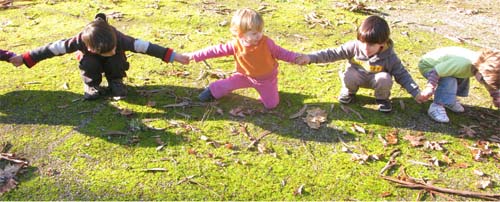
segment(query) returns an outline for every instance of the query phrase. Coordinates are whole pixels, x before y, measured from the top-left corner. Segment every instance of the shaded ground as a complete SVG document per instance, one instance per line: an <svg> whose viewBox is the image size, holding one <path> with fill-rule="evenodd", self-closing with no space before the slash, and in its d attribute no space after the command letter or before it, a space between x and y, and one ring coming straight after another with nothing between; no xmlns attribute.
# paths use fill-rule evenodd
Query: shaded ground
<svg viewBox="0 0 500 202"><path fill-rule="evenodd" d="M377 1L368 1L367 6L381 12L385 13L388 20L394 23L401 23L415 25L409 27L431 31L447 37L452 40L467 43L484 48L489 48L500 49L500 42L498 39L498 33L500 33L500 9L498 0L450 0L434 2L420 1L416 0L410 1L375 0Z"/></svg>

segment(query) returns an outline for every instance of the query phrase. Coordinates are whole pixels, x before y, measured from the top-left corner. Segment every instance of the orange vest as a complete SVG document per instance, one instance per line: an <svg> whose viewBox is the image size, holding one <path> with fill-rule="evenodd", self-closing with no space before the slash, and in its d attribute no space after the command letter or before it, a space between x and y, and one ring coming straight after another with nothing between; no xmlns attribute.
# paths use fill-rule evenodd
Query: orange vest
<svg viewBox="0 0 500 202"><path fill-rule="evenodd" d="M277 67L277 63L276 59L272 56L271 52L267 44L268 38L264 35L257 45L253 46L246 47L241 44L239 40L235 40L234 45L234 55L236 63L236 68L237 72L244 74L248 76L256 78L265 76L271 74L273 70Z"/></svg>

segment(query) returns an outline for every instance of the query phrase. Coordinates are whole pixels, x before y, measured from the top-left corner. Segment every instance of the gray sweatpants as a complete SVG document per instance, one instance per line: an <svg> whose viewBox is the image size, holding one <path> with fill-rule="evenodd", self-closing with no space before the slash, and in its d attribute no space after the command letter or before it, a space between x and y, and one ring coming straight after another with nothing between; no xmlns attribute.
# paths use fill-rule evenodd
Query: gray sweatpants
<svg viewBox="0 0 500 202"><path fill-rule="evenodd" d="M341 95L352 94L356 94L360 87L365 88L374 89L375 93L375 98L378 99L385 100L389 99L393 83L392 76L386 72L370 73L362 69L352 67L348 67L344 73L339 72L341 78L343 82L342 83Z"/></svg>

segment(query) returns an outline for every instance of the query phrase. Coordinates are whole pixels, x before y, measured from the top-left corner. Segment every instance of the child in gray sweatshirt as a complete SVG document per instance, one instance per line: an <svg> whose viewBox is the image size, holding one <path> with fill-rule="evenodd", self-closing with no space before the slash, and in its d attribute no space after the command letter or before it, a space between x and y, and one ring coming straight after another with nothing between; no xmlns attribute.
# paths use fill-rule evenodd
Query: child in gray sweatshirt
<svg viewBox="0 0 500 202"><path fill-rule="evenodd" d="M385 20L378 16L371 16L365 19L357 31L357 40L350 41L334 49L327 49L315 52L299 58L298 64L321 63L329 63L344 59L348 60L347 66L344 72L340 74L342 82L342 87L339 98L339 102L346 104L351 103L360 87L374 89L376 101L381 112L389 112L393 110L390 101L390 92L393 84L392 77L412 95L418 103L427 101L426 97L421 96L419 88L409 73L404 67L393 49L393 43L389 36L390 32L389 26Z"/></svg>

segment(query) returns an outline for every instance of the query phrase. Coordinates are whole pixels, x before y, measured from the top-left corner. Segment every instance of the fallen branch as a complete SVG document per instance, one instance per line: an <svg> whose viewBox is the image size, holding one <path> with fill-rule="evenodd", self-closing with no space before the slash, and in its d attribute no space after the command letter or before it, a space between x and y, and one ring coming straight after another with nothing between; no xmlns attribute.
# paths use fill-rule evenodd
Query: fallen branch
<svg viewBox="0 0 500 202"><path fill-rule="evenodd" d="M256 146L259 142L262 139L273 132L269 131L267 131L267 130L263 132L262 135L252 141L247 147L247 149L249 149Z"/></svg>
<svg viewBox="0 0 500 202"><path fill-rule="evenodd" d="M488 200L500 200L500 194L481 193L477 192L464 191L438 187L431 185L423 183L417 182L409 182L386 176L382 176L380 177L386 180L396 183L397 183L402 187L404 187L414 189L423 189L427 191L438 193L444 193L458 195L460 196L476 198Z"/></svg>
<svg viewBox="0 0 500 202"><path fill-rule="evenodd" d="M390 169L394 166L396 165L396 161L395 158L401 153L399 149L397 149L393 151L392 150L390 158L386 165L383 167L379 173L381 175L383 175L385 172L386 171Z"/></svg>

